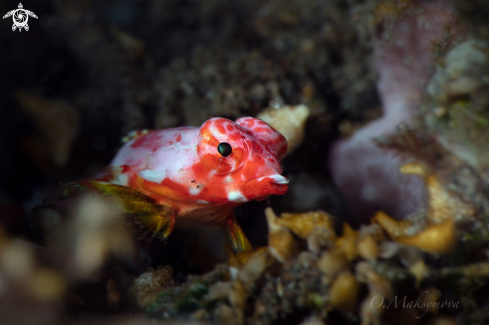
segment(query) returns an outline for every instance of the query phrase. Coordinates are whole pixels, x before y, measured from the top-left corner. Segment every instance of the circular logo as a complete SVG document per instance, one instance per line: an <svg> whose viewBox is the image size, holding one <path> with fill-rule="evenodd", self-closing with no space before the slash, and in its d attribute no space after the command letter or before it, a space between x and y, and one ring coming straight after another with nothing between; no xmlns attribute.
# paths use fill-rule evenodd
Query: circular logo
<svg viewBox="0 0 489 325"><path fill-rule="evenodd" d="M14 23L17 27L23 27L27 24L28 18L28 16L24 9L17 9L13 15L13 19Z"/></svg>

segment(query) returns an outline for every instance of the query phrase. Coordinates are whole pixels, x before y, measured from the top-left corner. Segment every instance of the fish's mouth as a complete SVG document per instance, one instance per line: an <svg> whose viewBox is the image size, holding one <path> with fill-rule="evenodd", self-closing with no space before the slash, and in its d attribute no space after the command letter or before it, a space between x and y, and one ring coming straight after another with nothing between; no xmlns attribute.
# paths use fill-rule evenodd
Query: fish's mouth
<svg viewBox="0 0 489 325"><path fill-rule="evenodd" d="M289 180L285 177L279 174L272 174L274 175L265 176L257 178L256 181L260 182L265 179L267 179L267 178L271 180L271 182L276 184L281 185L289 184Z"/></svg>
<svg viewBox="0 0 489 325"><path fill-rule="evenodd" d="M289 180L285 177L279 174L273 174L271 175L263 176L252 180L246 183L243 188L243 192L246 197L252 199L260 200L265 198L271 195L282 195L286 193L288 189Z"/></svg>

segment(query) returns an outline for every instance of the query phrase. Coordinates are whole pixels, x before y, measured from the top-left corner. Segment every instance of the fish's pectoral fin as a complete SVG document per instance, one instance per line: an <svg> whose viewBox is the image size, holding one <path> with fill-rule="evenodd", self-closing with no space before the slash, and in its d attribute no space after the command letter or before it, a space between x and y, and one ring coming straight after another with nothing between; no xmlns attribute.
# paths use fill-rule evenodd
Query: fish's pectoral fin
<svg viewBox="0 0 489 325"><path fill-rule="evenodd" d="M132 221L140 227L141 233L139 239L144 239L150 241L156 237L162 240L166 240L174 228L175 220L175 214L173 209L168 206L155 203L151 203L134 201L126 205L126 212L132 216Z"/></svg>
<svg viewBox="0 0 489 325"><path fill-rule="evenodd" d="M173 229L175 221L175 212L171 207L156 203L153 199L134 189L127 187L110 183L97 181L81 181L62 185L60 194L61 198L66 198L81 194L93 192L102 197L108 198L116 209L128 215L130 223L138 226L140 234L139 239L145 239L149 241L156 237L162 240L167 239Z"/></svg>
<svg viewBox="0 0 489 325"><path fill-rule="evenodd" d="M234 211L228 218L228 230L230 237L233 249L235 253L253 252L253 248L239 224L234 213Z"/></svg>

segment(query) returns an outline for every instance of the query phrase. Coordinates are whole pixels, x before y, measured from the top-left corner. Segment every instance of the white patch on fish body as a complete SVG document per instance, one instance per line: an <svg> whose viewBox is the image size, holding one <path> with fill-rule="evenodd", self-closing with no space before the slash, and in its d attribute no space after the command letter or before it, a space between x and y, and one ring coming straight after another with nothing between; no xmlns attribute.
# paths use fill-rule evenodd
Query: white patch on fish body
<svg viewBox="0 0 489 325"><path fill-rule="evenodd" d="M116 178L113 183L118 185L127 186L128 184L128 176L125 174L120 173Z"/></svg>
<svg viewBox="0 0 489 325"><path fill-rule="evenodd" d="M189 194L193 196L195 196L199 195L201 191L203 186L198 186L200 187L194 186L196 187L192 186L189 189Z"/></svg>
<svg viewBox="0 0 489 325"><path fill-rule="evenodd" d="M142 179L159 184L166 178L166 171L164 170L154 170L146 169L138 172L138 174Z"/></svg>
<svg viewBox="0 0 489 325"><path fill-rule="evenodd" d="M228 200L234 202L246 202L248 201L244 195L238 190L236 191L232 191L228 192Z"/></svg>

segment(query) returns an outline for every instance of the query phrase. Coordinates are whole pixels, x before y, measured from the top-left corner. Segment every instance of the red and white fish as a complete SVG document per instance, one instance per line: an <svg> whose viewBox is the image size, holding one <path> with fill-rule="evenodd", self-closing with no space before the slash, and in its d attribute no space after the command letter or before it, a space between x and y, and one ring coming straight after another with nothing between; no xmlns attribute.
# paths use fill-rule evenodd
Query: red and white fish
<svg viewBox="0 0 489 325"><path fill-rule="evenodd" d="M224 118L213 118L207 121L200 127L183 127L153 131L139 131L129 135L129 139L116 155L105 174L99 177L96 182L83 182L75 183L97 188L107 195L122 197L125 204L124 211L134 215L139 222L150 228L153 236L165 238L172 230L175 218L193 218L205 221L227 221L235 251L245 251L250 249L250 245L236 221L233 212L235 207L251 200L262 200L271 195L281 195L287 193L289 180L283 176L280 162L287 150L287 142L284 136L263 121L250 117L243 117L234 122ZM159 207L155 213L151 213L146 205L153 203ZM137 190L130 194L121 187Z"/></svg>

